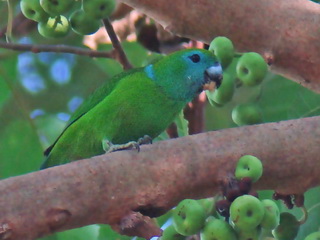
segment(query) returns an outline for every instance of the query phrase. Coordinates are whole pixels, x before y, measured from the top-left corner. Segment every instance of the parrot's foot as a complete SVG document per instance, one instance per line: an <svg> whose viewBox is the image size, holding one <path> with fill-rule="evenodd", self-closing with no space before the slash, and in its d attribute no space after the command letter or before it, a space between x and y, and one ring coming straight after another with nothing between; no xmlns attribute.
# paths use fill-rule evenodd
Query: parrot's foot
<svg viewBox="0 0 320 240"><path fill-rule="evenodd" d="M132 149L136 148L139 153L140 149L140 145L147 144L152 144L152 139L150 136L146 135L141 138L138 139L138 141L131 141L127 143L123 144L114 144L108 140L104 140L102 144L103 146L103 148L106 153L110 153L116 151Z"/></svg>
<svg viewBox="0 0 320 240"><path fill-rule="evenodd" d="M150 136L146 135L142 136L144 137L138 139L137 143L140 145L148 144L152 144L152 138Z"/></svg>
<svg viewBox="0 0 320 240"><path fill-rule="evenodd" d="M103 147L107 154L108 153L114 152L116 151L132 149L134 148L138 150L138 152L140 151L140 147L139 143L135 141L131 141L125 144L113 144L109 141L104 141Z"/></svg>

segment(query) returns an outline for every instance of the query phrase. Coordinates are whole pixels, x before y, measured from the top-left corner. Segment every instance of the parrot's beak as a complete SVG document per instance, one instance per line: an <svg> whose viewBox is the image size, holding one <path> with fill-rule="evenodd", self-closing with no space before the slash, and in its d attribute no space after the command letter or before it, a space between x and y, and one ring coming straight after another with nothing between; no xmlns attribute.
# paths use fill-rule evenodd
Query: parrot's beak
<svg viewBox="0 0 320 240"><path fill-rule="evenodd" d="M205 82L203 86L203 90L207 90L212 91L216 88L219 88L220 84L221 85L223 77L223 73L222 68L219 62L216 62L216 63L205 70L204 77Z"/></svg>

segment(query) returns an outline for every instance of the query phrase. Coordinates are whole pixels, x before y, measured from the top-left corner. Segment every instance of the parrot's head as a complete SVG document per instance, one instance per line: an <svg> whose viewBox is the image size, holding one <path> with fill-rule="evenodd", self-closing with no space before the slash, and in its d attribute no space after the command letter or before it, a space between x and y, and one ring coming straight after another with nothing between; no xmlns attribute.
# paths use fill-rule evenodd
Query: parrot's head
<svg viewBox="0 0 320 240"><path fill-rule="evenodd" d="M212 90L220 86L222 79L222 67L212 52L202 49L186 49L171 54L161 59L155 63L146 67L146 73L172 98L177 100L190 101L203 90Z"/></svg>

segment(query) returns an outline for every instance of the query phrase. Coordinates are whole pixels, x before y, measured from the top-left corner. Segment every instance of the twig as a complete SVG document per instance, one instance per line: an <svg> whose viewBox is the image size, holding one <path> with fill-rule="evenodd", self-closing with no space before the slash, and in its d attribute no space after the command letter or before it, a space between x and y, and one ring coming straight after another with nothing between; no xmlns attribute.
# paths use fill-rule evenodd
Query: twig
<svg viewBox="0 0 320 240"><path fill-rule="evenodd" d="M23 44L9 43L1 42L0 40L0 48L10 49L16 51L30 51L34 53L47 52L64 53L68 53L92 57L103 58L112 58L114 54L113 52L91 50L89 50L82 48L64 45L43 45Z"/></svg>
<svg viewBox="0 0 320 240"><path fill-rule="evenodd" d="M30 240L59 231L96 223L107 223L119 232L148 238L152 235L157 235L157 229L148 227L151 223L150 219L142 216L156 217L163 214L184 198L201 198L211 196L219 191L219 184L233 172L237 161L243 155L250 154L259 157L263 163L264 171L262 178L255 185L256 190L267 189L272 189L284 194L301 193L312 187L320 185L320 158L319 149L320 127L320 116L308 118L227 129L158 142L148 146L142 146L140 152L132 150L116 152L95 157L0 181L0 239ZM146 235L146 231L141 228L141 224L153 230ZM131 224L126 224L128 220L134 219ZM2 236L11 236L6 239Z"/></svg>
<svg viewBox="0 0 320 240"><path fill-rule="evenodd" d="M11 40L12 35L13 21L13 9L12 2L9 1L11 0L7 0L8 14L8 20L6 34L6 38L7 42L10 42Z"/></svg>
<svg viewBox="0 0 320 240"><path fill-rule="evenodd" d="M180 137L178 135L177 127L175 123L171 123L167 129L166 130L166 131L168 134L170 138L176 138Z"/></svg>
<svg viewBox="0 0 320 240"><path fill-rule="evenodd" d="M110 22L108 18L106 18L102 20L108 34L111 40L113 46L118 56L120 63L123 65L124 69L131 69L132 67L132 66L128 60L126 55L121 45L111 23Z"/></svg>

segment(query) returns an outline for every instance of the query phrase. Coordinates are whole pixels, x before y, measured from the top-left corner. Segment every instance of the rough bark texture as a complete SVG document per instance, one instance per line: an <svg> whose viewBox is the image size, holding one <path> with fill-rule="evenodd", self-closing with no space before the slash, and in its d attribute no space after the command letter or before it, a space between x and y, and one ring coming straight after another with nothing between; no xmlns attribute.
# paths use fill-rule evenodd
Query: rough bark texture
<svg viewBox="0 0 320 240"><path fill-rule="evenodd" d="M271 70L298 82L307 87L315 91L320 92L320 35L319 27L320 17L320 5L307 0L231 0L175 0L173 3L172 0L121 0L124 2L145 13L159 22L167 29L182 36L187 37L209 43L215 36L226 36L234 42L235 46L238 51L253 51L258 52L263 55L268 62L272 65Z"/></svg>
<svg viewBox="0 0 320 240"><path fill-rule="evenodd" d="M0 181L0 239L13 240L29 240L55 232L95 223L108 223L120 232L149 238L160 233L159 229L154 226L151 219L143 215L154 217L159 215L170 209L183 199L188 198L200 198L212 196L219 191L219 184L229 176L233 174L236 162L239 157L246 154L251 154L260 158L264 165L264 175L255 185L257 189L273 189L283 193L302 193L308 189L320 184L320 157L319 150L320 128L320 117L313 117L303 119L221 130L156 143L150 146L142 146L141 151L124 151L95 157L88 160L77 161L72 163Z"/></svg>

